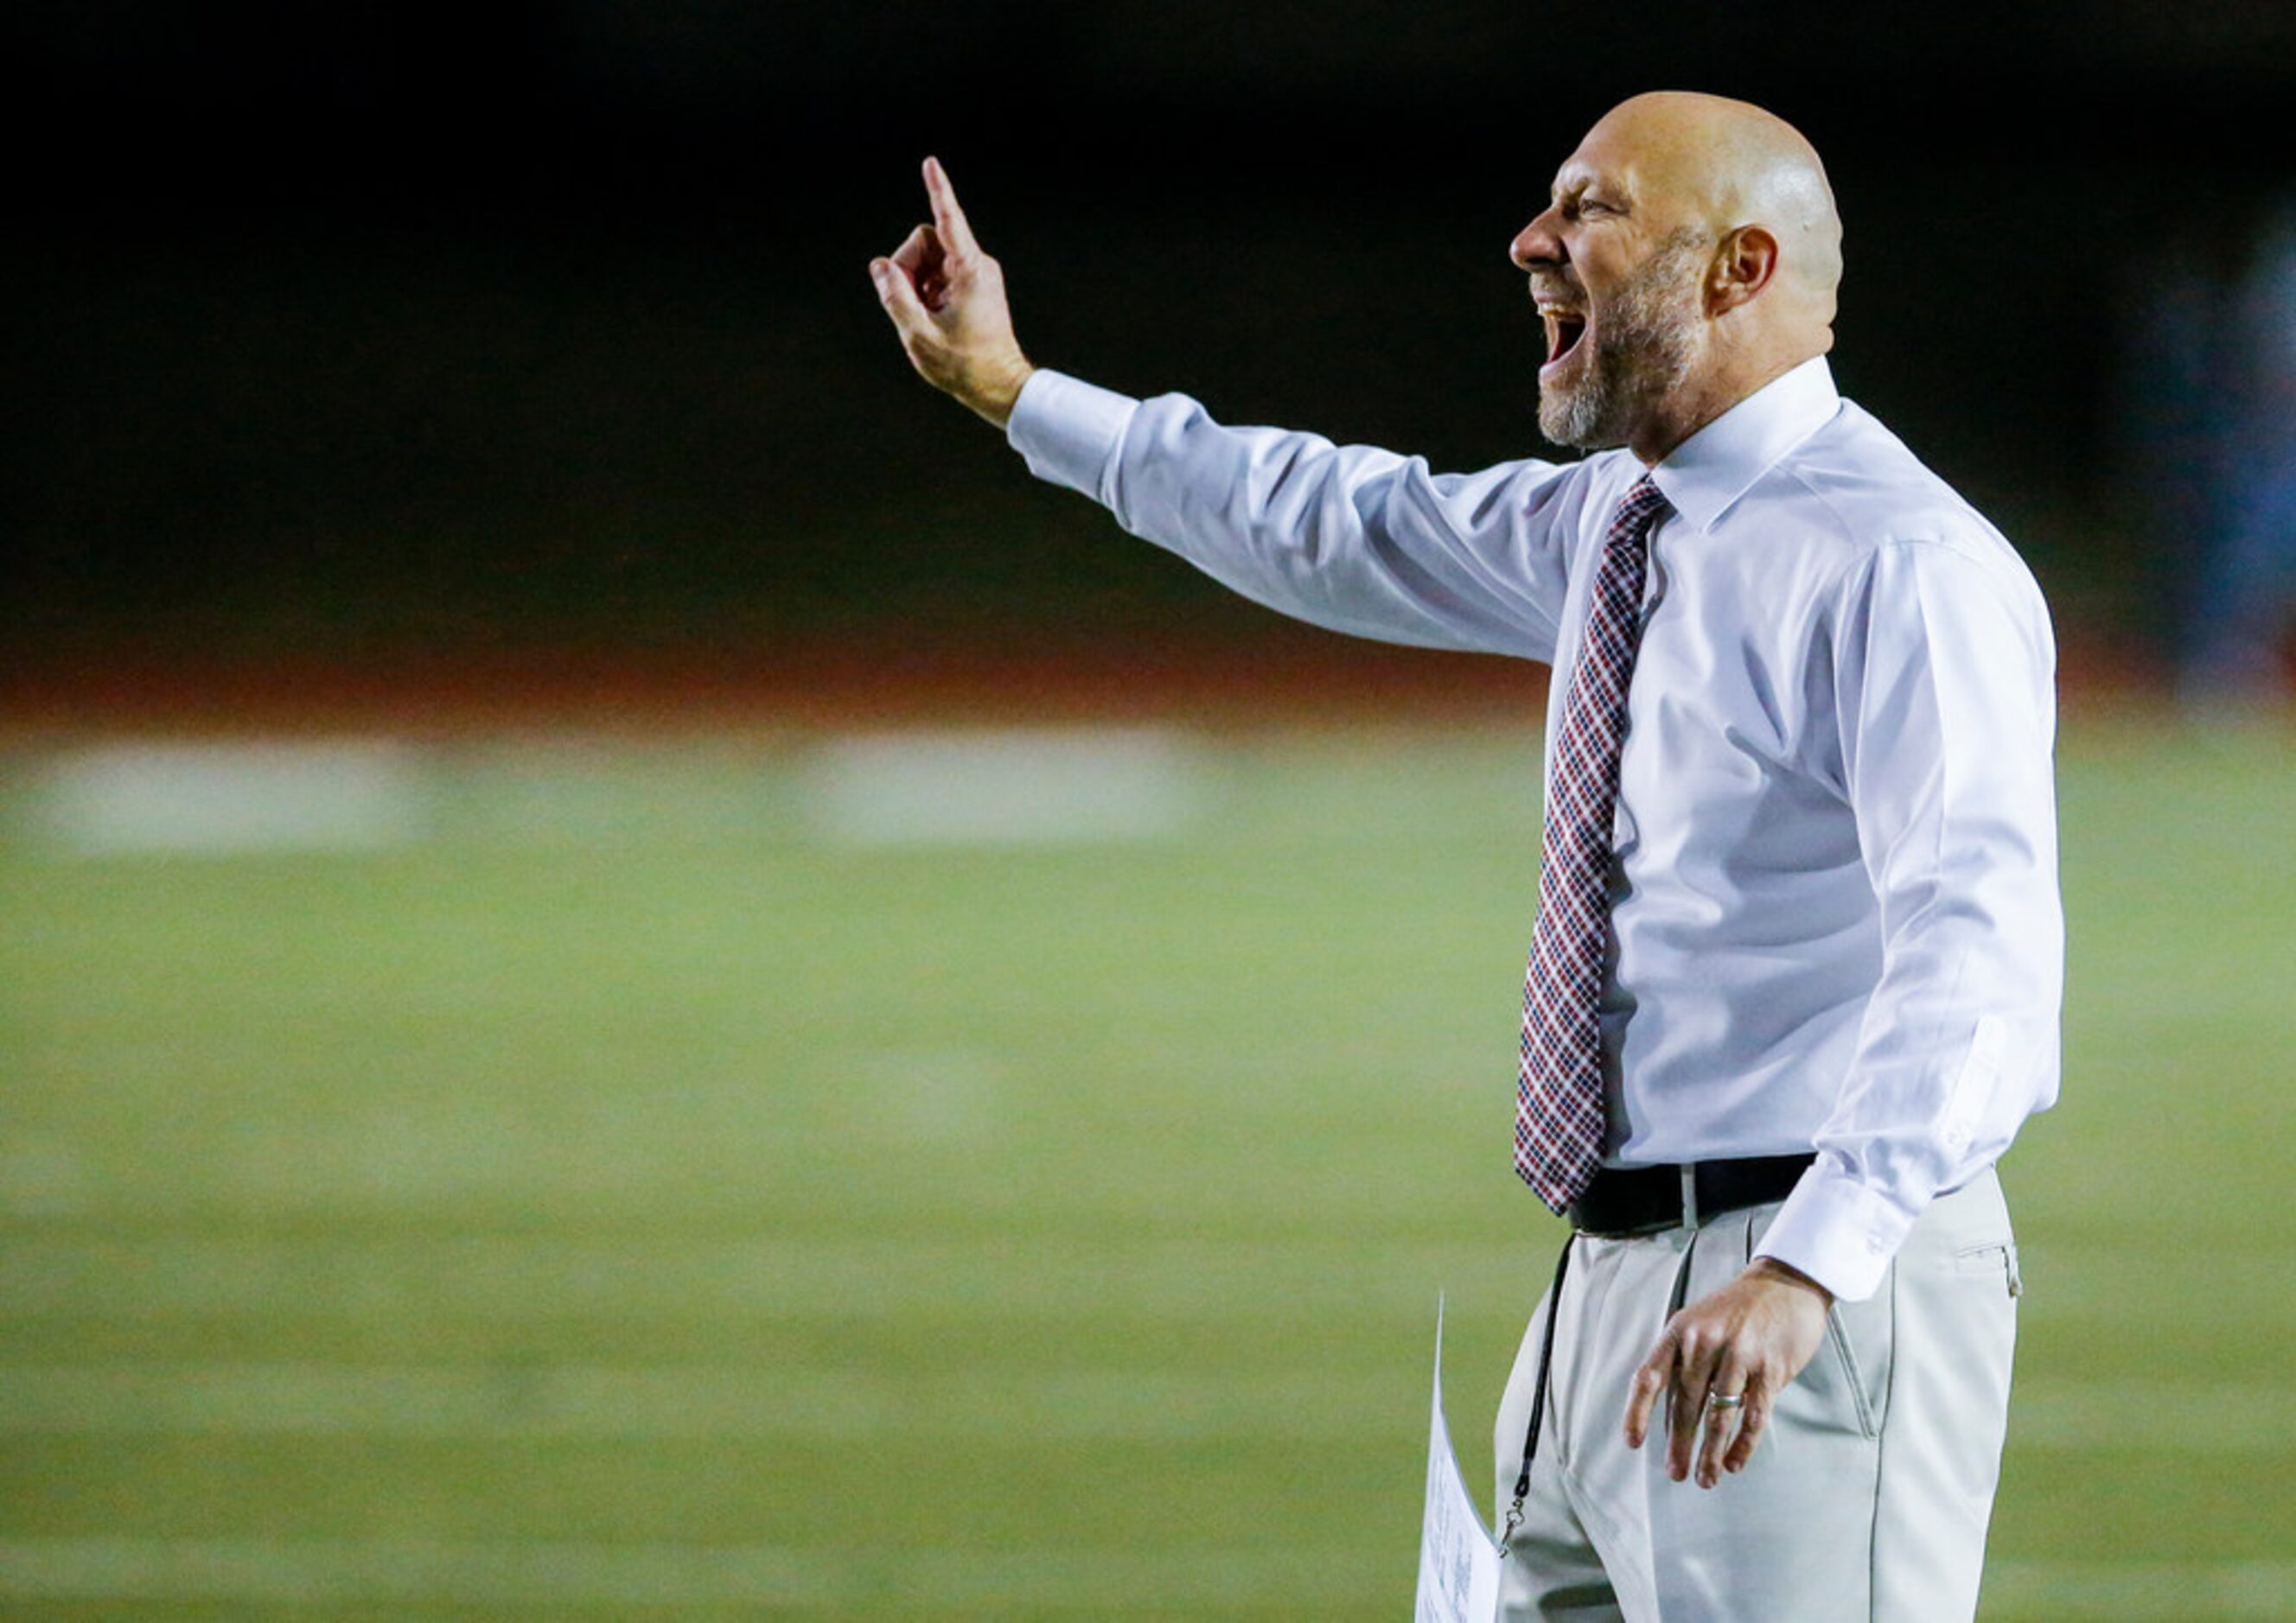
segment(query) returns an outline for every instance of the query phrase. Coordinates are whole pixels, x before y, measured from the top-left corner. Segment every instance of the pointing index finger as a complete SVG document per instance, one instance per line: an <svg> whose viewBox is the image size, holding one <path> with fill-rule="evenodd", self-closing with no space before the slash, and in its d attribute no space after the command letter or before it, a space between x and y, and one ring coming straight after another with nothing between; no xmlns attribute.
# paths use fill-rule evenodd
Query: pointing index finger
<svg viewBox="0 0 2296 1623"><path fill-rule="evenodd" d="M978 251L978 246L947 173L936 157L924 160L923 174L937 229L945 244L957 252L970 254Z"/></svg>

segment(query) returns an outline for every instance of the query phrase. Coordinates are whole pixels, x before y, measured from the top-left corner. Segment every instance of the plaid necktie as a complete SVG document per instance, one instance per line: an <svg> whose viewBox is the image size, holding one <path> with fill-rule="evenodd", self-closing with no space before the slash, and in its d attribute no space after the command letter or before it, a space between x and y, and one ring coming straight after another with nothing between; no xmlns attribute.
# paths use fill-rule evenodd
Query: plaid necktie
<svg viewBox="0 0 2296 1623"><path fill-rule="evenodd" d="M1609 527L1591 596L1582 651L1570 679L1549 789L1534 939L1526 980L1515 1134L1515 1169L1550 1208L1560 1214L1586 1190L1600 1161L1605 1128L1598 1012L1606 955L1612 835L1629 685L1638 645L1648 532L1668 503L1647 475L1624 496Z"/></svg>

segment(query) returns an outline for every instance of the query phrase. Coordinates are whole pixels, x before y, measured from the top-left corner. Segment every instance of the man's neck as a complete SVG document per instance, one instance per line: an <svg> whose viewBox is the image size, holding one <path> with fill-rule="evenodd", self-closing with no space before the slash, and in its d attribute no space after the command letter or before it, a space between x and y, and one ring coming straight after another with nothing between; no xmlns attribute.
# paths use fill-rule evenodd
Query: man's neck
<svg viewBox="0 0 2296 1623"><path fill-rule="evenodd" d="M1629 439L1628 447L1646 467L1655 467L1677 448L1712 422L1807 361L1827 352L1831 341L1822 347L1782 350L1757 361L1717 373L1702 384L1692 383L1677 391L1644 430Z"/></svg>

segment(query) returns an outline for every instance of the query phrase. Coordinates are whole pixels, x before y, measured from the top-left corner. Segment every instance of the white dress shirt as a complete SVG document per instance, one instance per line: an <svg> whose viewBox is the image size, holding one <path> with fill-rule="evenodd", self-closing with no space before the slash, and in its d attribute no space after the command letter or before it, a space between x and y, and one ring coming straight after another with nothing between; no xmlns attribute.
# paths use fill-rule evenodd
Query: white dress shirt
<svg viewBox="0 0 2296 1623"><path fill-rule="evenodd" d="M1602 1008L1610 1166L1818 1152L1759 1248L1850 1300L1871 1295L1918 1214L1997 1159L2026 1116L2054 1101L2062 952L2053 795L2054 641L2038 587L2005 538L1874 419L1839 397L1822 357L1793 369L1698 431L1651 471L1672 509L1653 529L1619 799L1611 943ZM1469 474L1432 474L1423 459L1275 429L1223 427L1183 395L1139 401L1042 369L1023 388L1007 433L1036 474L1102 501L1122 524L1259 602L1316 624L1390 642L1517 655L1554 665L1546 721L1550 764L1607 522L1644 467L1623 449L1561 464L1526 458Z"/></svg>

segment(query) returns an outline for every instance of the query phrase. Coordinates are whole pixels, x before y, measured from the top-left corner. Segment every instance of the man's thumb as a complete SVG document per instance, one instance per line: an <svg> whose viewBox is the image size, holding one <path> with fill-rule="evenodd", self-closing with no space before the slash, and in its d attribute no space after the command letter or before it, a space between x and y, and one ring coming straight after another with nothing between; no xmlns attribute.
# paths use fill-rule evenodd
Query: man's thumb
<svg viewBox="0 0 2296 1623"><path fill-rule="evenodd" d="M883 306L898 328L905 332L916 331L928 324L926 315L908 277L888 258L880 258L871 260L870 273Z"/></svg>

